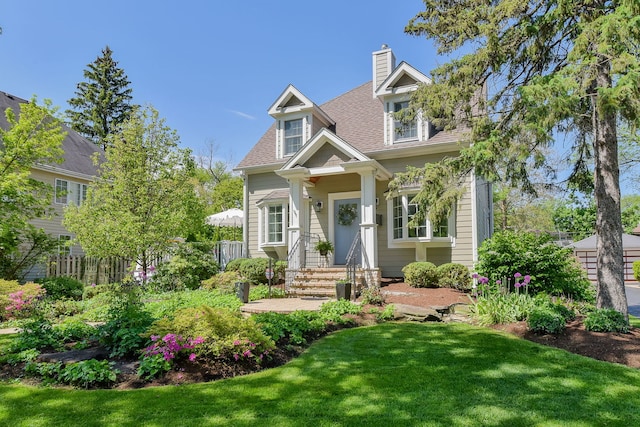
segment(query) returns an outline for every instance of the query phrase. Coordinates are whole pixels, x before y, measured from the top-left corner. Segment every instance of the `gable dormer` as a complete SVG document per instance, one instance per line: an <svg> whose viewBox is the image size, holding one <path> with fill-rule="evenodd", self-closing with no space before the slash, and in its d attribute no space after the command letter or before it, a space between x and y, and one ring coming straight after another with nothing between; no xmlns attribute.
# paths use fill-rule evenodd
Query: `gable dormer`
<svg viewBox="0 0 640 427"><path fill-rule="evenodd" d="M374 94L384 105L384 127L385 145L392 145L409 142L424 141L431 136L432 128L428 122L419 115L409 122L396 119L396 113L402 112L408 107L411 94L422 84L431 84L431 79L404 61L384 75L384 69L387 62L380 60L380 52L374 52ZM393 54L387 53L388 58L394 60Z"/></svg>
<svg viewBox="0 0 640 427"><path fill-rule="evenodd" d="M288 158L300 150L309 140L315 134L323 128L333 127L336 123L319 107L292 85L289 85L267 111L276 121L276 158L281 159Z"/></svg>

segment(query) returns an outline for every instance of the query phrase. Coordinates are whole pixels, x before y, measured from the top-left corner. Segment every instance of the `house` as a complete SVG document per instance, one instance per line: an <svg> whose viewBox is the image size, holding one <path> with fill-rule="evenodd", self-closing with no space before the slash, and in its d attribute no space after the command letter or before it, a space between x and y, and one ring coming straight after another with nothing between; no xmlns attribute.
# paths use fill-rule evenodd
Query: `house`
<svg viewBox="0 0 640 427"><path fill-rule="evenodd" d="M477 258L477 248L492 232L492 201L490 185L478 177L470 175L466 194L453 209L449 218L435 225L427 221L414 228L407 225L417 208L411 201L418 189L410 186L395 194L389 194L388 185L394 174L405 171L408 166L422 167L426 162L436 162L444 157L457 155L463 135L461 131L441 131L419 116L412 124L396 120L394 113L406 108L411 94L421 84L430 84L430 78L406 62L396 63L392 49L385 46L372 54L373 79L319 106L293 85L287 86L267 110L274 122L237 167L244 178L244 243L250 257L269 257L288 260L291 275L308 265L312 256L314 239L330 240L335 246L326 262L318 261L319 266L344 266L355 260L369 286L378 284L381 277L399 277L405 264L415 261L430 261L437 265L453 261L472 267Z"/></svg>
<svg viewBox="0 0 640 427"><path fill-rule="evenodd" d="M588 279L593 282L597 282L596 234L569 245L573 250L575 255L587 274ZM636 282L633 273L633 262L640 261L640 236L635 235L635 229L633 234L623 234L622 238L624 273L624 280L630 282Z"/></svg>
<svg viewBox="0 0 640 427"><path fill-rule="evenodd" d="M102 152L99 147L81 136L70 128L63 126L64 130L67 134L62 145L64 153L62 163L50 164L37 164L32 169L32 177L48 184L54 189L54 195L51 202L54 213L52 217L40 218L31 221L34 225L43 229L49 234L58 238L59 242L59 254L64 255L83 255L81 247L77 245L71 246L66 245L74 236L62 226L63 210L68 203L80 204L85 199L88 184L92 181L97 174L97 169L92 159L96 153L100 154ZM0 91L0 127L7 130L9 125L6 119L5 110L10 107L15 113L19 114L21 104L28 101ZM32 279L43 275L44 271L31 271L26 279Z"/></svg>

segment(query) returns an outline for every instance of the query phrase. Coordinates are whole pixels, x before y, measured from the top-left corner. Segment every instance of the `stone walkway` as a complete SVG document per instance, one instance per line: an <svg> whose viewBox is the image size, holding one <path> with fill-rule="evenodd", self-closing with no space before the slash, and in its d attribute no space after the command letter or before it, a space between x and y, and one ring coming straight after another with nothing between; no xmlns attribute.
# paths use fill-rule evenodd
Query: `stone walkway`
<svg viewBox="0 0 640 427"><path fill-rule="evenodd" d="M307 298L275 298L252 301L241 306L240 310L245 313L258 313L269 312L290 313L297 310L314 311L318 311L321 305L329 301L334 301L334 299L323 297L309 297Z"/></svg>

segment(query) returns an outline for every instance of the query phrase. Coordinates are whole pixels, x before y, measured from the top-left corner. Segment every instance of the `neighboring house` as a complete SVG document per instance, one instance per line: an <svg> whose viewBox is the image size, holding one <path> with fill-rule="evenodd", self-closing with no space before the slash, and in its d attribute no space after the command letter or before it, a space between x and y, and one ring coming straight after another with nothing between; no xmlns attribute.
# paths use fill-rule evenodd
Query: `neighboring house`
<svg viewBox="0 0 640 427"><path fill-rule="evenodd" d="M244 240L249 256L288 259L290 268L305 267L313 237L330 240L336 246L328 261L333 266L344 266L351 247L360 247L357 264L369 273L366 280L369 284L379 283L380 277L399 277L405 264L415 261L430 261L438 265L454 261L472 267L477 259L477 248L492 232L492 205L490 185L477 177L469 176L467 191L447 219L435 225L427 221L414 228L407 225L417 208L411 201L419 188L410 186L395 194L388 194L388 185L394 174L405 171L407 166L421 167L427 162L436 162L444 157L458 155L462 132L440 131L427 121L419 118L408 124L395 120L394 113L406 108L411 94L421 84L430 84L430 78L404 61L396 66L393 52L385 46L373 53L373 80L320 105L316 104L293 85L289 85L267 110L275 121L237 167L244 177Z"/></svg>
<svg viewBox="0 0 640 427"><path fill-rule="evenodd" d="M573 250L575 255L585 271L590 281L597 282L597 265L596 242L596 235L593 235L569 245ZM631 234L623 234L622 239L624 270L624 281L636 281L633 274L633 262L640 261L640 236Z"/></svg>
<svg viewBox="0 0 640 427"><path fill-rule="evenodd" d="M45 218L36 219L32 221L34 225L43 229L49 234L59 239L59 255L83 255L80 245L69 246L65 243L70 241L74 236L62 226L63 211L65 206L70 203L80 204L86 197L87 186L97 174L97 169L92 159L96 153L102 153L100 148L68 127L62 126L67 134L63 142L63 162L54 164L37 164L32 169L32 177L51 185L54 190L52 205L55 215ZM18 116L21 104L28 101L0 91L0 127L8 129L5 113L6 108L11 108ZM43 275L43 271L32 271L26 278L30 279Z"/></svg>

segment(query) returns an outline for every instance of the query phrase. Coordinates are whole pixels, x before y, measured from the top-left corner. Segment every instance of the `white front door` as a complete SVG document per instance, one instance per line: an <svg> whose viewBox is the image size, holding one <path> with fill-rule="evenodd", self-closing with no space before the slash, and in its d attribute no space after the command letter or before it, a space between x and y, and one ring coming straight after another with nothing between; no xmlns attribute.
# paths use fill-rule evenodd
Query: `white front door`
<svg viewBox="0 0 640 427"><path fill-rule="evenodd" d="M334 265L344 265L350 248L360 228L360 206L361 202L359 194L351 193L345 193L341 195L337 194L333 195L332 212L331 224L334 247Z"/></svg>

